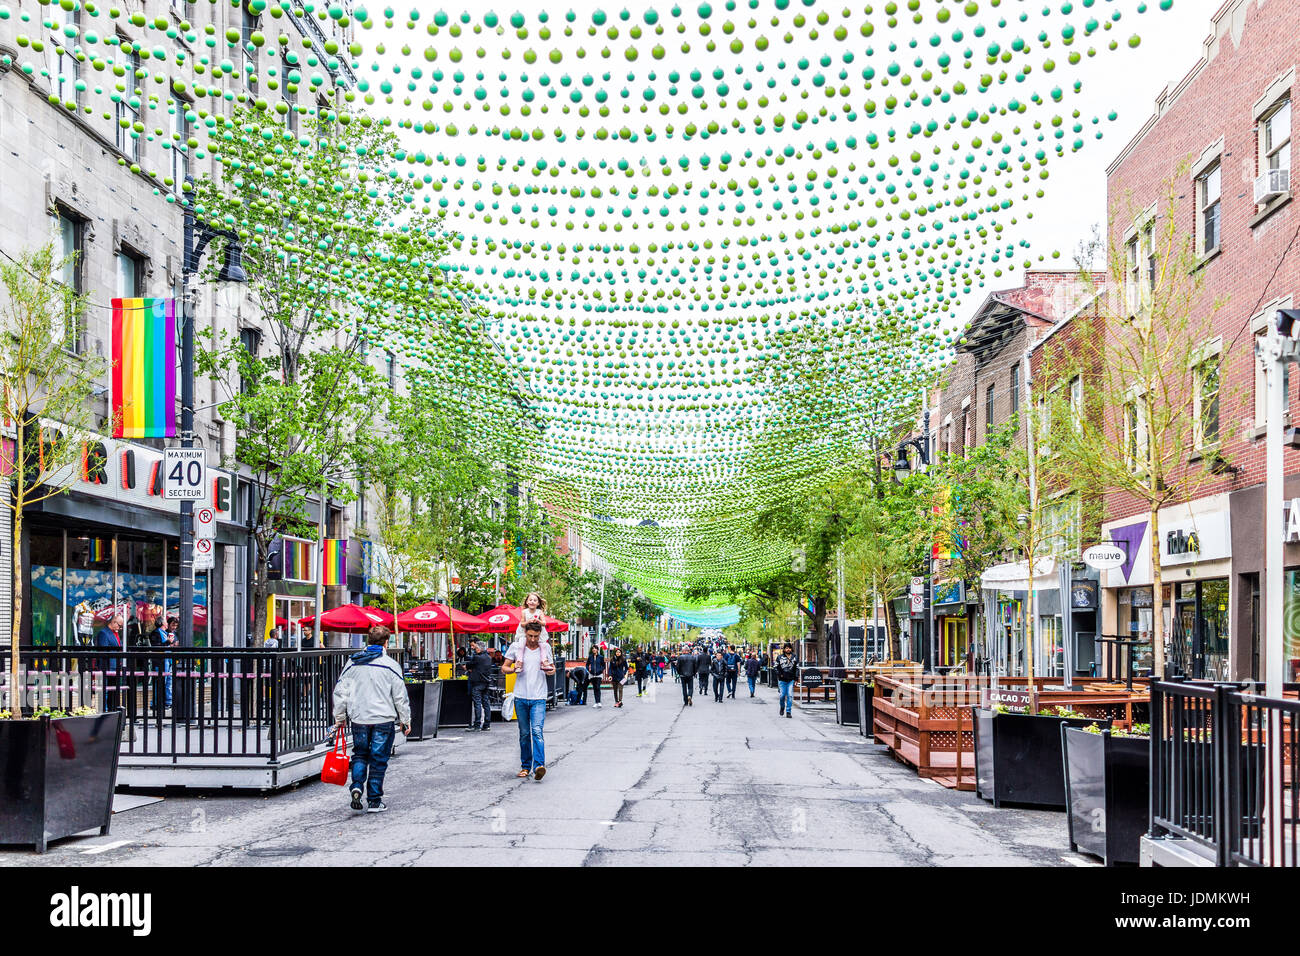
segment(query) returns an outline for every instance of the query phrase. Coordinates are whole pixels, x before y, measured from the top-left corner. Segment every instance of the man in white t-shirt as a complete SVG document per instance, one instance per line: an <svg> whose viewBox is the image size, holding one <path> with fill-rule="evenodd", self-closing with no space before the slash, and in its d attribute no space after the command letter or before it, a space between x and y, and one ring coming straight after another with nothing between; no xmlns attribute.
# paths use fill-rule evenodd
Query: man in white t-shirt
<svg viewBox="0 0 1300 956"><path fill-rule="evenodd" d="M538 621L529 621L524 626L524 639L511 644L502 667L503 672L517 674L514 690L514 712L519 726L521 761L521 769L517 775L521 779L532 775L538 782L545 776L543 731L547 694L547 675L555 674L555 666L549 645L541 640L543 625Z"/></svg>

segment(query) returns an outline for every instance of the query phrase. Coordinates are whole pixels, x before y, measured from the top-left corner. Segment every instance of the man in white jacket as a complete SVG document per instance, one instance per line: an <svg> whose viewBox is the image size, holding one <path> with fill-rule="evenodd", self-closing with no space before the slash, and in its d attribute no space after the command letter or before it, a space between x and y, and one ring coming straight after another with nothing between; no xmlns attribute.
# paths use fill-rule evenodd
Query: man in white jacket
<svg viewBox="0 0 1300 956"><path fill-rule="evenodd" d="M384 812L387 808L383 801L383 780L394 742L395 723L400 723L404 734L410 734L410 705L402 674L396 662L384 653L391 632L386 627L374 626L369 629L366 648L351 657L340 676L333 693L333 713L337 726L341 728L351 721L353 736L351 809L373 813ZM361 800L364 789L368 805L364 809Z"/></svg>

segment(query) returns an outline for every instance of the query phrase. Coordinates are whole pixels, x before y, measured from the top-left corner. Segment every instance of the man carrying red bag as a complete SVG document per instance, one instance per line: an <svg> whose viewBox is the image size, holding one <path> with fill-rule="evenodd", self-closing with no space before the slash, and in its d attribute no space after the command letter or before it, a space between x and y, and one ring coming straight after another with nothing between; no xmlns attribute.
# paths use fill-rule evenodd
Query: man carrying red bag
<svg viewBox="0 0 1300 956"><path fill-rule="evenodd" d="M351 721L353 736L351 810L379 813L388 809L383 801L383 780L394 742L395 723L400 723L404 734L409 734L410 704L402 674L396 662L384 653L391 632L384 626L372 626L368 632L366 648L351 657L340 676L333 693L333 712L336 725L340 728ZM364 789L368 804L363 808L361 800Z"/></svg>

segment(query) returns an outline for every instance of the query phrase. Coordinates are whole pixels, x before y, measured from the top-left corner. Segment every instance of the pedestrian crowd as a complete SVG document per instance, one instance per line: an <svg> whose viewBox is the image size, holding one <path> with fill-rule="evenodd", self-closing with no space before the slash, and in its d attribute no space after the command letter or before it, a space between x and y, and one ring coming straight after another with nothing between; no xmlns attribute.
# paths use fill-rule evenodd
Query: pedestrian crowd
<svg viewBox="0 0 1300 956"><path fill-rule="evenodd" d="M635 682L637 697L650 696L669 674L680 685L683 707L693 706L697 687L700 694L707 694L711 678L715 704L735 697L742 670L752 699L762 668L770 666L779 686L779 716L793 718L793 687L800 669L789 642L766 663L751 648L740 654L734 645L701 641L667 650L638 647L629 654L620 647L610 648L603 642L592 646L585 660L568 669L567 676L573 686L568 703L603 708L602 693L608 682L616 709L624 707L624 688ZM333 689L334 717L340 736L350 725L352 740L349 792L353 811L384 812L384 780L399 726L405 736L411 733L411 707L400 666L384 652L392 633L384 626L371 627L364 648L351 656ZM496 671L515 675L514 689L503 704L518 725L520 756L517 778L541 781L547 773L544 732L549 677L556 674L557 665L544 629L546 601L536 592L526 597L514 641L503 655L475 636L457 655L468 683L471 710L468 732L489 732L493 716L492 688ZM114 646L120 624L115 619L96 642L101 646Z"/></svg>

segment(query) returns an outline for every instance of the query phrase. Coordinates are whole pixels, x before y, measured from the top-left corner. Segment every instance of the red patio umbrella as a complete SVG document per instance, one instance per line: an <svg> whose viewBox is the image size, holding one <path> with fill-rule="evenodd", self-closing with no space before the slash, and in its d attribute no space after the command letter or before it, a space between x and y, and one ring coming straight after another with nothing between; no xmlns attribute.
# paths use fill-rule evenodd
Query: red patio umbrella
<svg viewBox="0 0 1300 956"><path fill-rule="evenodd" d="M352 603L325 611L321 616L321 631L327 631L353 633L365 633L373 624L389 627L393 627L393 615L381 609L372 607L361 607ZM307 627L315 626L315 615L300 618L298 623Z"/></svg>
<svg viewBox="0 0 1300 956"><path fill-rule="evenodd" d="M492 633L514 633L520 625L522 610L517 607L509 605L500 605L480 615L481 619L486 622L488 631ZM544 619L546 631L553 633L565 631L569 628L567 623L545 615Z"/></svg>
<svg viewBox="0 0 1300 956"><path fill-rule="evenodd" d="M447 605L431 602L401 613L397 617L397 624L401 631L416 632L445 632L453 629L458 633L477 633L487 630L487 625L480 617L454 609L449 609Z"/></svg>

